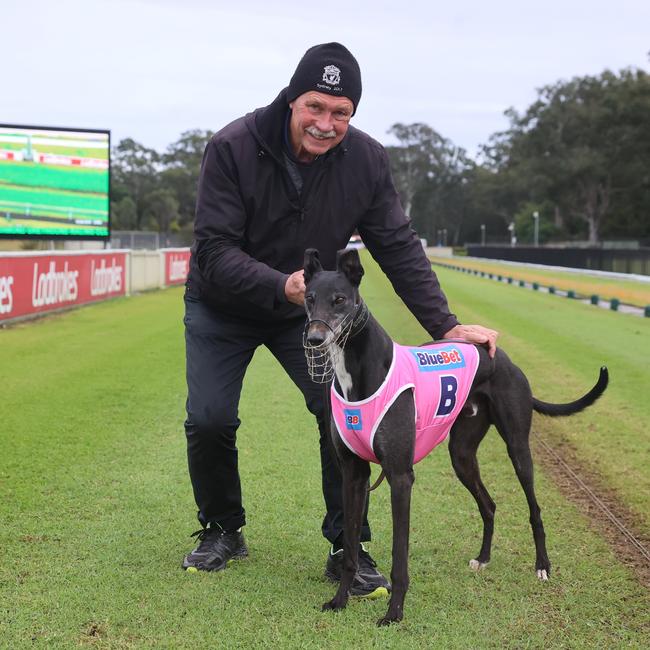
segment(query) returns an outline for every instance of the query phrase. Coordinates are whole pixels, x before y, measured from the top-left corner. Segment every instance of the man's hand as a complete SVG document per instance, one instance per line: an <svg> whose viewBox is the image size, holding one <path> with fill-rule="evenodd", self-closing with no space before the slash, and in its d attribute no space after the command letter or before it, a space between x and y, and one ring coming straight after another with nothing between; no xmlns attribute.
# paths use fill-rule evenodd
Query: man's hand
<svg viewBox="0 0 650 650"><path fill-rule="evenodd" d="M490 358L494 358L496 351L496 341L499 335L497 331L478 325L457 325L443 335L443 339L462 339L475 344L484 344L488 349Z"/></svg>
<svg viewBox="0 0 650 650"><path fill-rule="evenodd" d="M285 285L285 294L289 302L302 306L304 303L305 285L304 280L304 273L302 269L291 274L288 278Z"/></svg>

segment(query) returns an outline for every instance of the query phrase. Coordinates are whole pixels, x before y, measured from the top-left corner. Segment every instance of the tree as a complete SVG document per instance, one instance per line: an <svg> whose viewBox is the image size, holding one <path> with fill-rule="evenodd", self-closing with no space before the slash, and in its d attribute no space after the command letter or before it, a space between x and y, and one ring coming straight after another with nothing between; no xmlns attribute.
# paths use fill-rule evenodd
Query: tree
<svg viewBox="0 0 650 650"><path fill-rule="evenodd" d="M623 212L631 194L636 194L641 202L647 202L648 174L646 170L650 156L650 130L647 117L650 113L650 78L643 71L627 69L617 75L607 70L598 77L588 76L546 86L540 90L538 100L522 115L510 110L511 129L495 138L491 153L498 168L526 183L528 187L526 200L537 201L549 199L553 202L556 224L571 227L570 219L578 219L587 225L587 236L590 243L599 242L603 228L610 228L618 213Z"/></svg>
<svg viewBox="0 0 650 650"><path fill-rule="evenodd" d="M438 231L445 229L451 234L450 241L458 243L462 229L465 213L466 189L469 174L474 165L463 149L455 146L429 126L421 123L406 125L397 123L388 131L398 139L400 145L387 148L391 164L391 170L406 214L411 217L418 233L432 241L437 240Z"/></svg>
<svg viewBox="0 0 650 650"><path fill-rule="evenodd" d="M148 148L129 138L122 140L112 151L112 211L114 228L132 229L155 228L167 233L170 229L189 231L194 217L198 179L204 149L211 133L197 129L184 132L177 141L169 145L163 155L152 149Z"/></svg>
<svg viewBox="0 0 650 650"><path fill-rule="evenodd" d="M113 150L112 159L112 195L117 204L128 195L136 206L135 228L140 230L145 210L145 197L155 189L158 183L158 176L160 161L160 156L155 150L147 148L130 138L120 141Z"/></svg>
<svg viewBox="0 0 650 650"><path fill-rule="evenodd" d="M545 243L557 235L558 229L553 220L553 207L552 203L548 201L540 204L527 202L521 205L519 209L514 216L515 230L518 243L529 245L534 244L535 219L532 215L537 211L538 217L538 241L540 245Z"/></svg>
<svg viewBox="0 0 650 650"><path fill-rule="evenodd" d="M193 221L200 168L205 147L211 136L211 131L195 129L183 132L177 141L169 145L162 157L164 168L161 174L161 185L173 192L179 204L179 220L181 225L189 224Z"/></svg>
<svg viewBox="0 0 650 650"><path fill-rule="evenodd" d="M111 214L112 228L119 230L135 230L138 222L136 205L132 198L127 195L122 198L118 201L111 201Z"/></svg>
<svg viewBox="0 0 650 650"><path fill-rule="evenodd" d="M435 164L435 149L443 140L439 134L426 124L418 123L407 125L396 123L387 131L399 140L399 146L389 148L389 154L391 162L391 168L395 183L399 190L404 210L407 216L410 216L413 203L416 193L421 190L431 169Z"/></svg>
<svg viewBox="0 0 650 650"><path fill-rule="evenodd" d="M464 205L465 216L462 242L482 242L484 234L486 242L504 239L507 235L507 229L517 208L518 202L518 194L514 192L512 184L507 177L506 173L495 170L486 165L475 164L473 168L466 174L467 183L464 189L466 199Z"/></svg>
<svg viewBox="0 0 650 650"><path fill-rule="evenodd" d="M149 193L145 198L146 210L144 216L153 225L157 226L157 231L168 234L173 223L177 224L179 215L178 210L179 204L173 192L167 189L156 189Z"/></svg>

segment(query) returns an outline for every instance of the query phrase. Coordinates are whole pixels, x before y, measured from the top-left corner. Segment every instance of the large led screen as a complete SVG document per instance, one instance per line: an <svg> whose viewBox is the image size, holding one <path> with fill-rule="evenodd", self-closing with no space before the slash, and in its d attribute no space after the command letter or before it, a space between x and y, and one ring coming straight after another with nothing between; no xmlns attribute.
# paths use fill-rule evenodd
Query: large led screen
<svg viewBox="0 0 650 650"><path fill-rule="evenodd" d="M24 238L105 239L110 236L110 131L0 125L0 237Z"/></svg>

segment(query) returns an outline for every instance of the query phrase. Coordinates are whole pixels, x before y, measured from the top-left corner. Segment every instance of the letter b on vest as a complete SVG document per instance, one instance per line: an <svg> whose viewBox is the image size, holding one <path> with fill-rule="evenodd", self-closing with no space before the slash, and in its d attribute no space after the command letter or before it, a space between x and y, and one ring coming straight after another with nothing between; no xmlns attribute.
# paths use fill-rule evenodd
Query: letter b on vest
<svg viewBox="0 0 650 650"><path fill-rule="evenodd" d="M436 416L445 416L450 414L454 409L456 402L456 396L458 387L458 383L456 377L451 375L444 375L440 377L441 387L440 400Z"/></svg>

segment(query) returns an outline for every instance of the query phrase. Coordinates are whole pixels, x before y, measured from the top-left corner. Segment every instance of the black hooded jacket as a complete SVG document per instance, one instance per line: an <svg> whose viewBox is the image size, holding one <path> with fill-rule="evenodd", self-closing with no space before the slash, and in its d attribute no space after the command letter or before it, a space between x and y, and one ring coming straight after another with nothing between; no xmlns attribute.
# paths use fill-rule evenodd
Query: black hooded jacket
<svg viewBox="0 0 650 650"><path fill-rule="evenodd" d="M318 248L324 269L335 269L336 251L344 248L355 230L389 279L397 293L427 331L436 339L457 324L419 240L401 206L391 176L387 154L380 144L361 131L351 126L342 142L317 160L299 194L286 168L283 150L284 126L288 108L285 89L269 106L257 110L231 123L213 136L206 147L200 177L188 287L188 292L224 314L262 322L304 317L304 309L287 301L284 289L288 275L302 268L305 248Z"/></svg>

